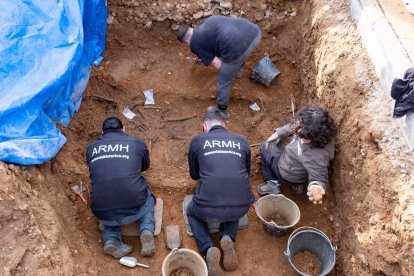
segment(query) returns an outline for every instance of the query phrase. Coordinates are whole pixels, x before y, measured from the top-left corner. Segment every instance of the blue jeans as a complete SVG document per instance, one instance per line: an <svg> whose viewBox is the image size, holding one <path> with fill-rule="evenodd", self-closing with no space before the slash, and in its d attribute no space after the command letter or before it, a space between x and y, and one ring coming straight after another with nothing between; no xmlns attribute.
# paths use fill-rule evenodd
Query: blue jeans
<svg viewBox="0 0 414 276"><path fill-rule="evenodd" d="M215 246L210 236L208 225L208 223L220 223L219 234L220 232L220 237L227 235L235 242L238 226L239 220L221 220L213 218L204 217L199 214L194 206L194 202L190 202L188 206L186 211L188 220L199 250L201 252L205 255L208 249L209 248Z"/></svg>
<svg viewBox="0 0 414 276"><path fill-rule="evenodd" d="M135 208L129 210L133 210L132 214L120 220L119 219L112 221L102 221L104 225L104 230L102 236L104 241L109 237L114 237L122 241L122 237L120 229L120 225L127 224L137 221L139 222L139 228L138 230L140 234L145 230L149 230L152 234L154 233L155 225L154 211L155 201L152 195L150 194L147 199L146 203L137 209ZM122 211L127 213L129 209L123 209Z"/></svg>

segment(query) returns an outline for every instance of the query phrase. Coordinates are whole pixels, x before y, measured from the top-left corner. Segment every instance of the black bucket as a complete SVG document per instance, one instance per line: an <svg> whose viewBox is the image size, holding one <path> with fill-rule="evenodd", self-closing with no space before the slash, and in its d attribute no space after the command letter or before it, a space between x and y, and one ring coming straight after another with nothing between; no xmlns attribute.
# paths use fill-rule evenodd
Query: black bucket
<svg viewBox="0 0 414 276"><path fill-rule="evenodd" d="M268 87L270 87L280 73L279 69L277 67L270 59L267 55L264 55L256 64L251 73L249 77L253 80L258 82Z"/></svg>
<svg viewBox="0 0 414 276"><path fill-rule="evenodd" d="M328 237L321 231L315 228L306 226L297 229L290 235L285 253L289 263L296 273L298 275L306 276L308 275L298 269L292 262L295 255L301 252L308 251L317 257L320 265L320 275L326 275L330 273L333 268L335 264L336 258L336 247L332 245L332 244Z"/></svg>
<svg viewBox="0 0 414 276"><path fill-rule="evenodd" d="M291 200L282 195L267 195L259 199L254 205L256 213L261 221L265 229L269 234L274 235L279 237L284 235L299 221L300 217L300 211L297 205ZM272 221L268 221L267 217L272 214L276 214L283 218L286 222L286 225L279 225Z"/></svg>

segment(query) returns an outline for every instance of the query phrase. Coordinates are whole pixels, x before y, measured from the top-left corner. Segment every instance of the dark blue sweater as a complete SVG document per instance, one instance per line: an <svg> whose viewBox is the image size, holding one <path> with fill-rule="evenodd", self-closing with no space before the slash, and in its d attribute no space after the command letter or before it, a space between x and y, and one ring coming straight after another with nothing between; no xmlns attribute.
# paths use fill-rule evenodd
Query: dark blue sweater
<svg viewBox="0 0 414 276"><path fill-rule="evenodd" d="M236 60L245 53L245 52L260 32L260 28L256 25L243 18L236 18L221 16L211 16L199 26L194 28L190 44L190 50L201 59L205 65L209 66L215 57L220 57L224 63L229 63Z"/></svg>
<svg viewBox="0 0 414 276"><path fill-rule="evenodd" d="M147 170L150 164L149 153L146 145L144 141L136 137L130 136L120 130L105 133L100 137L88 145L86 155L90 173L90 177L92 185L92 211L104 211L125 208L132 208L139 207L145 203L148 196L146 179L141 174L141 172Z"/></svg>
<svg viewBox="0 0 414 276"><path fill-rule="evenodd" d="M232 217L236 220L245 215L254 199L249 179L250 171L251 154L248 144L244 138L238 135L230 133L224 128L220 126L214 126L206 133L194 137L191 142L188 155L190 176L195 180L201 179L193 197L193 201L198 212L207 217L214 218L228 218Z"/></svg>

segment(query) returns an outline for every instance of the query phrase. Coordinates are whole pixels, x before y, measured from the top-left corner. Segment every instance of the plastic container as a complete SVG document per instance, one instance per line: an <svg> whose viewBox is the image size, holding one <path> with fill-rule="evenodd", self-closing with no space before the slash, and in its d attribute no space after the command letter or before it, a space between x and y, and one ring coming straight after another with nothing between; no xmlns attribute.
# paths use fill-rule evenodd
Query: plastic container
<svg viewBox="0 0 414 276"><path fill-rule="evenodd" d="M281 73L277 67L270 59L267 55L264 55L256 64L254 68L253 68L249 77L253 80L258 82L268 87L270 87L274 82L277 76Z"/></svg>
<svg viewBox="0 0 414 276"><path fill-rule="evenodd" d="M330 273L333 268L335 264L336 258L336 247L332 245L330 239L321 231L315 228L306 226L297 229L290 235L285 253L289 263L295 272L299 275L307 276L308 275L301 271L294 265L292 261L295 255L301 252L308 251L316 256L319 261L320 265L320 275L326 275Z"/></svg>
<svg viewBox="0 0 414 276"><path fill-rule="evenodd" d="M137 266L145 268L149 268L149 266L141 263L138 263L136 258L134 257L123 257L119 260L120 264L121 264L132 268Z"/></svg>
<svg viewBox="0 0 414 276"><path fill-rule="evenodd" d="M300 218L300 211L298 206L291 200L282 195L267 195L259 199L254 205L257 216L258 216L267 232L272 235L278 236L282 236L286 234L294 225L296 225ZM266 220L268 216L273 214L277 214L283 218L286 221L286 225L279 225L275 222Z"/></svg>
<svg viewBox="0 0 414 276"><path fill-rule="evenodd" d="M207 266L203 258L199 254L192 250L188 249L174 249L166 256L163 262L162 267L162 276L169 276L175 270L179 268L186 268L192 271L195 276L208 276L208 271Z"/></svg>

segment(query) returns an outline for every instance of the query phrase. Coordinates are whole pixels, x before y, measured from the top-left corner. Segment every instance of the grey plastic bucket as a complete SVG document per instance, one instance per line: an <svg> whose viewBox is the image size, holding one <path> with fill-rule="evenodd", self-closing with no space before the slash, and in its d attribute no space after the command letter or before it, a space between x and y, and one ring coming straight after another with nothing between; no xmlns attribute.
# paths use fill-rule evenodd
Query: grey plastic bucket
<svg viewBox="0 0 414 276"><path fill-rule="evenodd" d="M170 276L173 271L180 268L186 268L190 270L196 276L208 276L208 271L207 266L203 258L199 254L192 250L183 248L184 249L178 249L178 248L171 251L165 258L162 265L162 276Z"/></svg>
<svg viewBox="0 0 414 276"><path fill-rule="evenodd" d="M300 211L298 206L291 200L282 195L267 195L259 199L254 205L257 216L258 216L267 232L272 235L279 236L279 237L284 235L299 221L300 217ZM265 219L272 214L277 214L286 219L287 225L279 225L272 221L271 223Z"/></svg>
<svg viewBox="0 0 414 276"><path fill-rule="evenodd" d="M279 69L277 67L270 59L267 55L264 55L256 64L251 73L249 77L253 80L258 82L268 87L272 85L276 78L280 73Z"/></svg>
<svg viewBox="0 0 414 276"><path fill-rule="evenodd" d="M317 257L319 261L320 267L320 275L325 275L329 274L334 267L336 259L336 248L331 242L329 238L321 231L312 227L306 226L297 229L290 235L285 253L289 263L297 275L301 275L306 276L308 275L299 270L293 263L292 261L295 255L301 252L308 251Z"/></svg>

